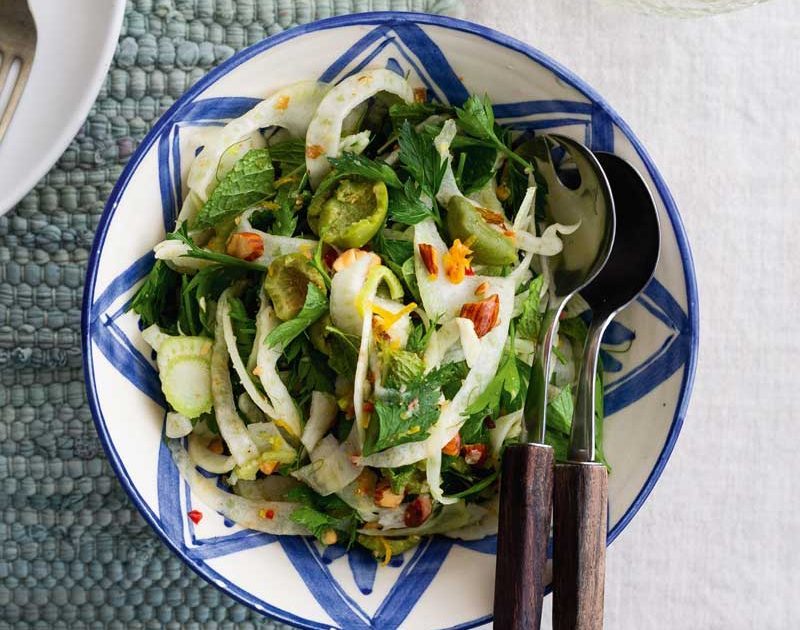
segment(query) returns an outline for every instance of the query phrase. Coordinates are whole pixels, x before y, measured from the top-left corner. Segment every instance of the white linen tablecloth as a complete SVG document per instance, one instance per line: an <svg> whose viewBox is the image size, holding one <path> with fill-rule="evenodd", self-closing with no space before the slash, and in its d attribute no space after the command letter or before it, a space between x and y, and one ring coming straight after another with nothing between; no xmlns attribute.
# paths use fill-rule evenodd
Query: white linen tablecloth
<svg viewBox="0 0 800 630"><path fill-rule="evenodd" d="M800 464L796 452L800 435L800 337L797 321L800 300L800 1L776 0L735 13L691 20L647 16L597 0L466 0L465 17L523 39L572 69L599 91L630 124L656 162L676 198L692 245L699 283L701 331L699 367L689 411L674 454L656 488L635 519L608 551L605 627L615 630L743 629L776 630L800 628ZM549 628L549 600L544 627Z"/></svg>

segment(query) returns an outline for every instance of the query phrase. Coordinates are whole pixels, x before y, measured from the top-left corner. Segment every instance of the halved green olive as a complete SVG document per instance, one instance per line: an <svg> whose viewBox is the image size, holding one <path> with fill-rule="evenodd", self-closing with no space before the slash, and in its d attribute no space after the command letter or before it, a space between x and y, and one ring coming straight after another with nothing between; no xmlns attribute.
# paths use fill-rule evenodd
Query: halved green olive
<svg viewBox="0 0 800 630"><path fill-rule="evenodd" d="M387 554L387 545L390 556L394 556L404 552L414 547L419 544L421 537L417 535L413 535L402 538L384 538L359 534L357 538L359 544L370 550L376 559L381 560L385 558Z"/></svg>
<svg viewBox="0 0 800 630"><path fill-rule="evenodd" d="M447 206L447 224L451 238L460 240L465 243L469 242L469 246L473 253L472 262L476 264L489 265L510 265L518 260L517 251L512 239L493 228L485 221L478 211L465 197L453 196Z"/></svg>
<svg viewBox="0 0 800 630"><path fill-rule="evenodd" d="M339 248L354 248L363 246L377 233L384 221L388 210L388 194L386 186L383 182L377 182L356 178L341 179L331 195L320 204L318 199L313 209L309 207L309 222L312 227L317 223L316 228L322 240Z"/></svg>
<svg viewBox="0 0 800 630"><path fill-rule="evenodd" d="M296 253L277 257L271 262L266 276L264 280L264 288L271 300L277 316L284 321L294 318L302 308L305 301L309 283L313 283L323 291L326 291L326 285L321 275L310 263L309 259L302 254Z"/></svg>

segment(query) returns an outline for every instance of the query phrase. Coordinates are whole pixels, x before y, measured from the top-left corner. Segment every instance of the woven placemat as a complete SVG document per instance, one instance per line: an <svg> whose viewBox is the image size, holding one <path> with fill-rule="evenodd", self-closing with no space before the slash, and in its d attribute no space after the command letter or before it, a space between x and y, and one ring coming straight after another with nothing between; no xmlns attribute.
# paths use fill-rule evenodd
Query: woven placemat
<svg viewBox="0 0 800 630"><path fill-rule="evenodd" d="M80 133L47 176L8 214L0 218L0 545L0 628L221 628L286 627L266 620L199 578L162 544L126 496L106 460L94 428L84 392L80 346L80 309L85 271L95 229L109 193L122 168L153 123L197 79L239 49L285 29L331 15L370 10L406 10L453 13L459 0L129 0L119 43L107 79Z"/></svg>

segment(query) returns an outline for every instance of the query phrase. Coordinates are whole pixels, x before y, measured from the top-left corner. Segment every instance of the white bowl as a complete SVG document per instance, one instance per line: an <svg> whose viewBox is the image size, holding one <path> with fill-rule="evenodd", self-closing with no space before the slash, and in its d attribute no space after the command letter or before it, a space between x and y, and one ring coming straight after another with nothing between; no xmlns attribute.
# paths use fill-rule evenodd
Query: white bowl
<svg viewBox="0 0 800 630"><path fill-rule="evenodd" d="M118 181L101 220L89 266L84 303L83 324L86 384L97 427L111 462L131 498L162 539L193 569L240 601L268 615L303 627L464 628L489 623L492 607L495 537L468 544L438 537L380 567L364 552L333 547L323 551L314 541L298 537L276 537L237 528L191 498L161 440L164 412L158 379L148 349L139 335L136 317L124 309L154 260L149 250L172 227L189 161L198 145L198 128L237 116L278 87L307 77L334 82L363 67L387 67L410 73L411 80L425 85L436 98L460 104L470 92L490 94L499 120L519 127L557 130L583 140L594 149L612 151L630 160L648 179L661 212L662 252L656 276L640 299L622 314L607 340L621 344L636 336L628 353L609 355L606 392L605 452L613 469L610 479L609 542L619 535L649 494L672 451L686 410L696 360L698 315L695 280L688 244L674 203L663 179L627 125L595 92L574 75L529 46L489 29L454 19L417 14L375 13L327 19L274 36L237 54L200 81L166 113L143 142ZM185 515L197 506L206 515L197 527Z"/></svg>

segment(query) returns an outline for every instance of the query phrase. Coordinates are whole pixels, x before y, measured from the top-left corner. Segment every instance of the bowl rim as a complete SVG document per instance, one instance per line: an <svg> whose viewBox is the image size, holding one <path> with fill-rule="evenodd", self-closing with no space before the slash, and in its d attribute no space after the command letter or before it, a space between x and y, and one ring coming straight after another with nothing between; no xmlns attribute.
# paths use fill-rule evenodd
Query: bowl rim
<svg viewBox="0 0 800 630"><path fill-rule="evenodd" d="M296 615L258 599L217 572L208 565L192 560L171 540L133 483L109 435L97 393L93 369L91 325L98 264L108 231L121 197L142 160L164 128L181 108L222 77L254 56L292 39L320 31L352 26L389 24L400 21L441 27L470 34L519 53L546 68L601 108L623 132L643 162L663 201L675 235L683 267L687 301L686 310L689 323L690 351L685 364L675 412L664 444L648 477L632 503L608 534L607 545L611 544L627 526L652 491L673 451L685 417L695 377L699 344L699 307L694 263L686 233L675 202L663 178L641 142L621 116L587 83L569 69L532 46L496 30L462 19L440 15L412 12L380 11L335 16L295 27L269 37L239 51L205 75L179 98L154 124L122 171L109 196L98 224L88 263L81 310L81 343L84 378L90 410L102 445L117 477L134 504L162 541L188 566L207 581L249 608L278 620L304 628L325 628L329 626ZM472 628L491 621L492 615L457 625L453 628Z"/></svg>

